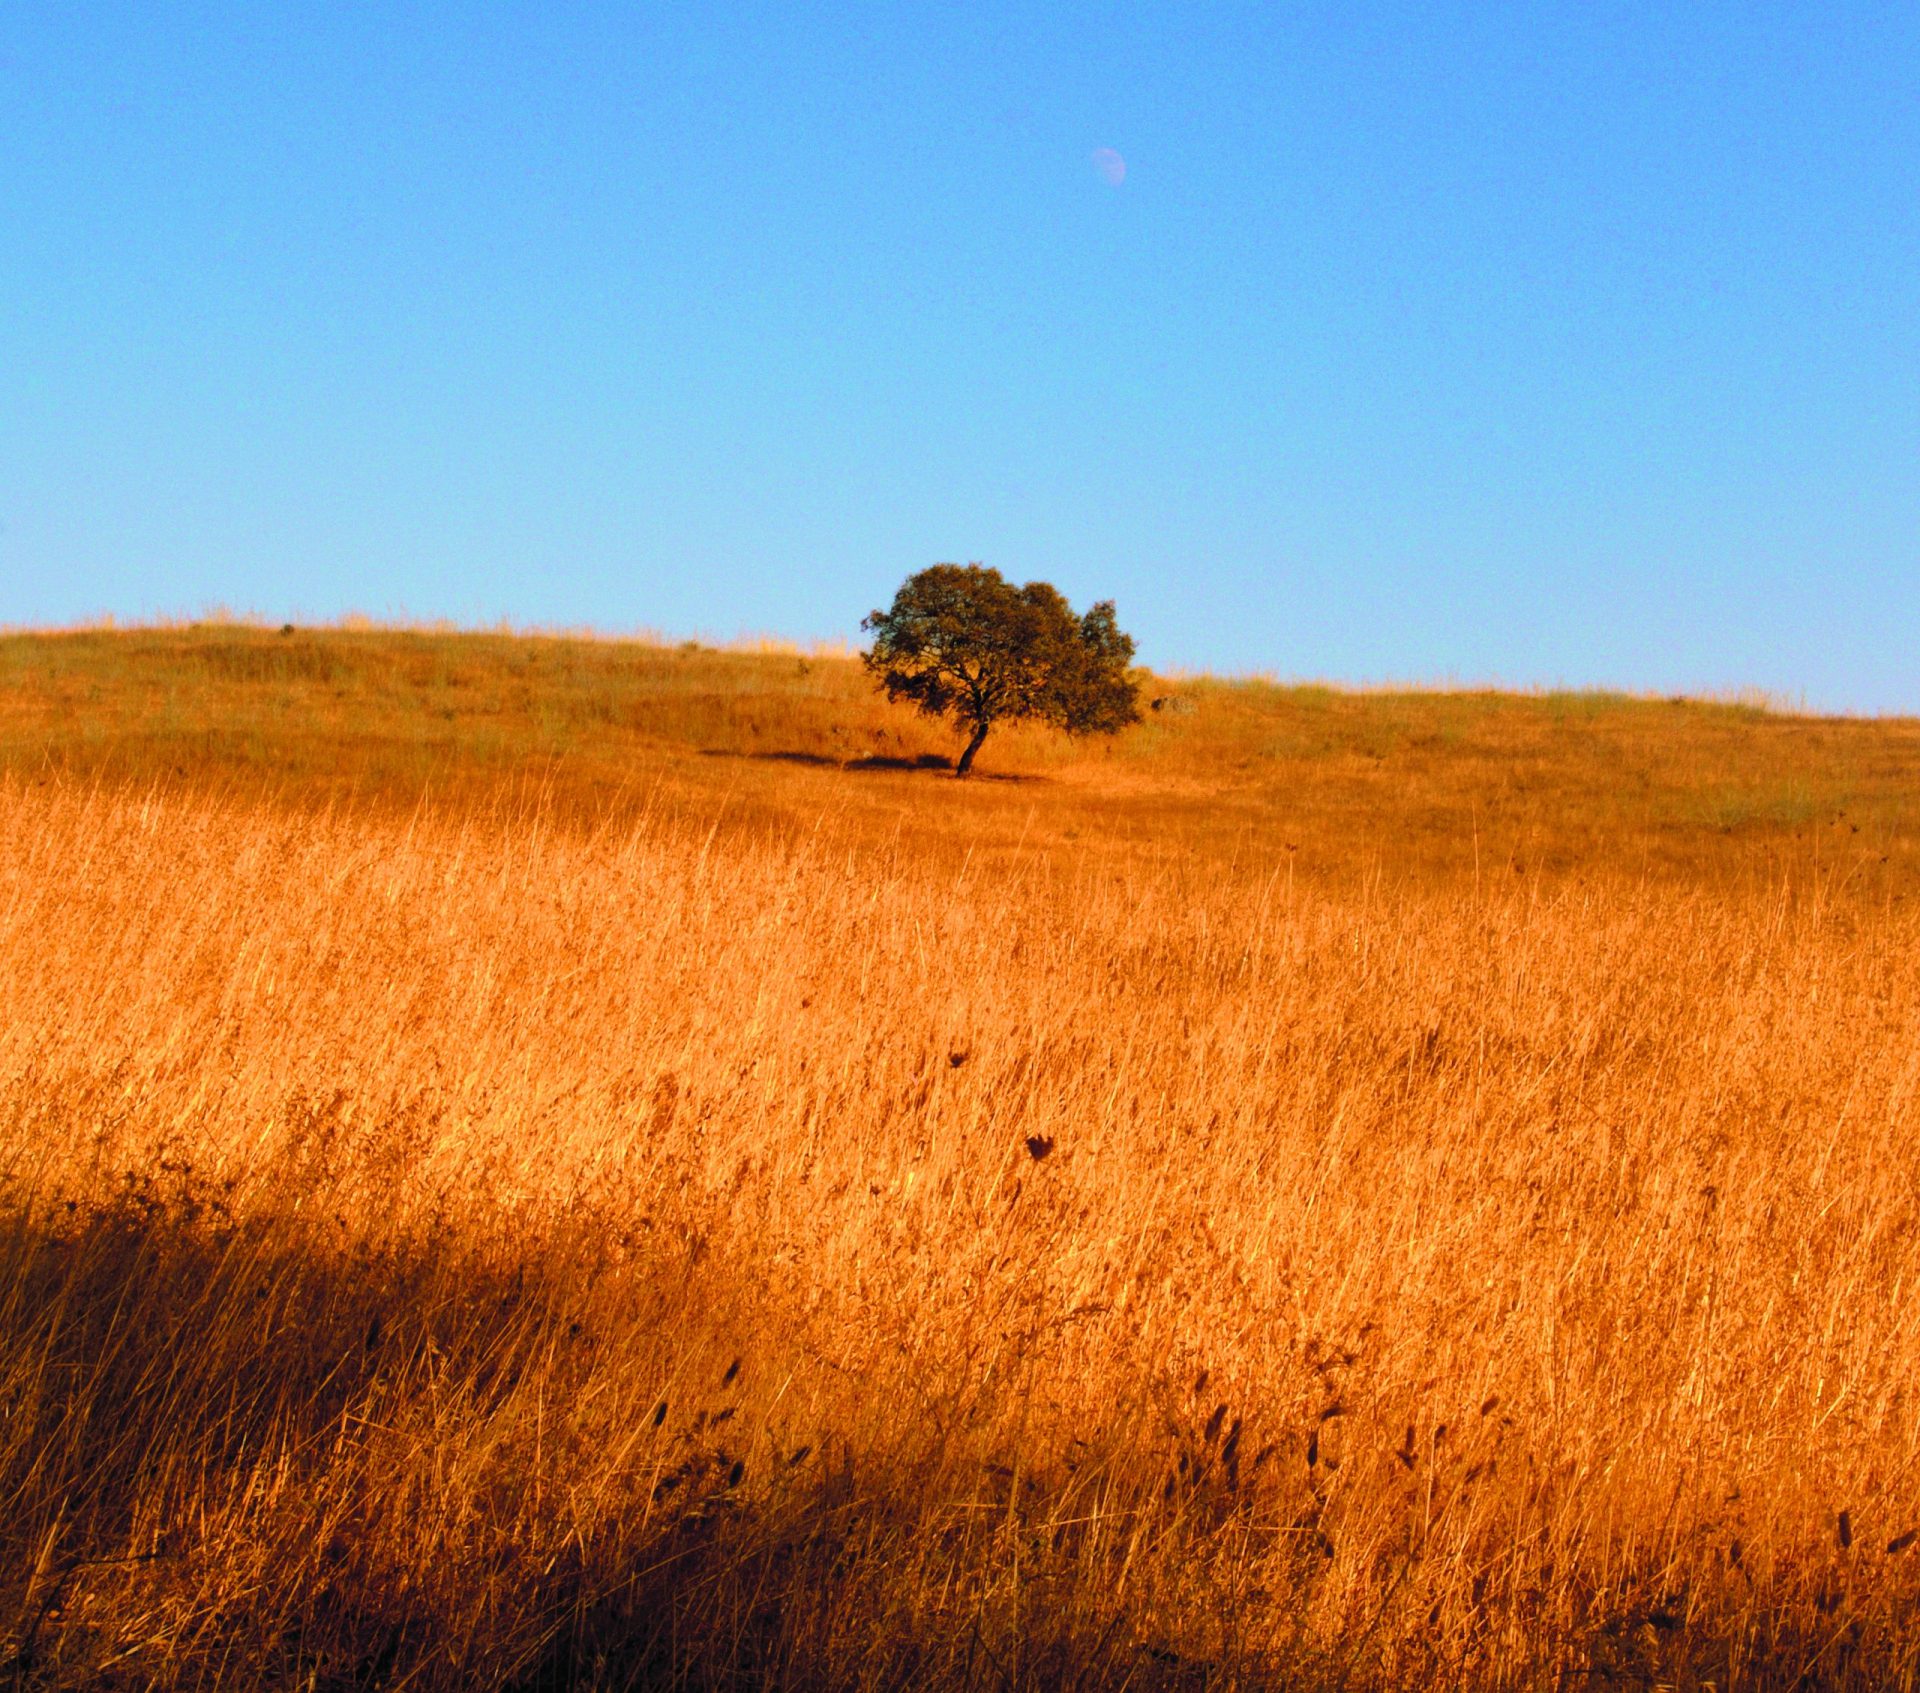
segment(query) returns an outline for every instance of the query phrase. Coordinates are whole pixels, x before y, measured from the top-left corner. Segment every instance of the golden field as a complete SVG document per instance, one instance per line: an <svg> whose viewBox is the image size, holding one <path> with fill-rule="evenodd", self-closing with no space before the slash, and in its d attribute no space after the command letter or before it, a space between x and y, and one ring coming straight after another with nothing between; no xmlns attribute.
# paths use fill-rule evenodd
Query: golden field
<svg viewBox="0 0 1920 1693"><path fill-rule="evenodd" d="M1190 678L1149 687L1181 701L1109 744L996 733L970 784L921 768L953 739L877 700L849 657L364 629L290 632L230 626L0 637L0 1684L24 1688L1911 1688L1920 1656L1920 723L1805 719L1746 705L1549 694L1358 693Z"/></svg>

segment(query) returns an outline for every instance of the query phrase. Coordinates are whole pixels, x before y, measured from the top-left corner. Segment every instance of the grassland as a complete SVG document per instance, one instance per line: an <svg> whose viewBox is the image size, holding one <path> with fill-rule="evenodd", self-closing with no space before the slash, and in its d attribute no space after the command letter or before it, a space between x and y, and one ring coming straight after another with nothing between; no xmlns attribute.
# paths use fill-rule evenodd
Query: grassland
<svg viewBox="0 0 1920 1693"><path fill-rule="evenodd" d="M1604 696L1349 693L1186 678L1153 687L1183 700L1108 746L996 735L972 784L924 768L951 740L876 700L845 657L378 631L187 628L0 638L0 1674L21 1687L1911 1687L1920 1653L1920 726Z"/></svg>

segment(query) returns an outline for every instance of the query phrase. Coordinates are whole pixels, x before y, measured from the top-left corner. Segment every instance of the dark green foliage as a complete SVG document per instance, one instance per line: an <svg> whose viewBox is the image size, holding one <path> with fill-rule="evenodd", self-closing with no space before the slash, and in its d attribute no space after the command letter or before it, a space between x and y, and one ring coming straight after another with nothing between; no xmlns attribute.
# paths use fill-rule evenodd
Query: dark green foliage
<svg viewBox="0 0 1920 1693"><path fill-rule="evenodd" d="M1127 675L1135 644L1117 625L1113 601L1102 601L1078 617L1061 593L1043 581L1016 587L982 565L937 564L908 578L889 609L873 611L861 625L875 637L864 661L892 699L909 701L930 715L947 715L971 734L955 773L965 777L994 722L1031 717L1054 723L1074 734L1111 733L1139 719L1137 685Z"/></svg>

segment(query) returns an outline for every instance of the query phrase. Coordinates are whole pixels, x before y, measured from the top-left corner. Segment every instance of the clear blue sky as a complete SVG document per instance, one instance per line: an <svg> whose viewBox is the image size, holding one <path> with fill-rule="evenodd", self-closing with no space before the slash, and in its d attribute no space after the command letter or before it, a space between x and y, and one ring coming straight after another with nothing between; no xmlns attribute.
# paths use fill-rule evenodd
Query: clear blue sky
<svg viewBox="0 0 1920 1693"><path fill-rule="evenodd" d="M235 608L273 616L391 613L732 634L844 635L913 568L972 558L1118 605L1147 662L1313 677L1780 690L1832 709L1920 711L1920 5L1700 0L1655 4L1201 6L91 5L25 0L0 27L0 622Z"/></svg>

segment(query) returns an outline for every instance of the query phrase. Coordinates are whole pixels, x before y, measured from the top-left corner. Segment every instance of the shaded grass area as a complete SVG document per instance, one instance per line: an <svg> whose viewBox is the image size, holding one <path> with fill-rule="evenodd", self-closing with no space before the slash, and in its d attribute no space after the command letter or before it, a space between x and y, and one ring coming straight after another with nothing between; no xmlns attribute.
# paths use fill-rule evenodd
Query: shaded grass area
<svg viewBox="0 0 1920 1693"><path fill-rule="evenodd" d="M1915 1661L1909 1529L1888 1540L1883 1507L1821 1544L1743 1552L1737 1531L1708 1568L1507 1566L1497 1547L1453 1584L1428 1567L1456 1553L1444 1519L1466 1510L1476 1474L1527 1447L1494 1397L1461 1427L1408 1427L1388 1472L1409 1479L1396 1536L1368 1549L1366 1590L1353 1596L1349 1536L1374 1539L1336 1480L1355 1359L1338 1348L1307 1359L1321 1402L1301 1416L1223 1399L1206 1372L1181 1377L1146 1356L1103 1362L1110 1397L1082 1409L1070 1444L1030 1450L1016 1402L1035 1382L982 1383L976 1358L961 1399L930 1384L906 1413L808 1430L778 1412L795 1361L775 1345L732 1357L686 1322L688 1301L752 1324L740 1287L751 1266L686 1241L640 1260L621 1249L632 1215L462 1216L458 1228L415 1235L343 1230L311 1148L249 1176L290 1209L236 1211L232 1182L208 1182L183 1161L124 1176L111 1196L47 1207L11 1193L0 1240L8 1430L0 1448L0 1497L58 1503L0 1572L0 1670L15 1687L656 1689L1115 1689L1711 1686L1808 1691L1896 1686ZM305 1101L305 1133L325 1136L342 1103ZM1323 1608L1353 1613L1331 1635ZM1554 1492L1551 1469L1522 1485Z"/></svg>
<svg viewBox="0 0 1920 1693"><path fill-rule="evenodd" d="M1203 1686L1313 1665L1314 1649L1251 1651L1231 1623L1255 1543L1254 1494L1194 1471L1176 1508L1137 1475L1138 1427L1090 1425L1076 1476L1021 1474L927 1423L784 1446L735 1416L769 1397L768 1362L677 1354L685 1325L653 1262L637 1277L615 1247L615 1220L578 1217L530 1233L510 1227L370 1245L293 1214L238 1217L177 1165L161 1186L136 1177L109 1201L7 1217L3 1322L13 1400L0 1482L8 1495L58 1493L62 1508L0 1580L0 1670L19 1686L620 1687ZM729 1298L729 1267L686 1255L679 1296ZM1216 1456L1218 1430L1190 1438L1188 1461ZM1161 1610L1160 1633L1141 1639L1136 1611ZM447 1459L421 1474L423 1446Z"/></svg>

